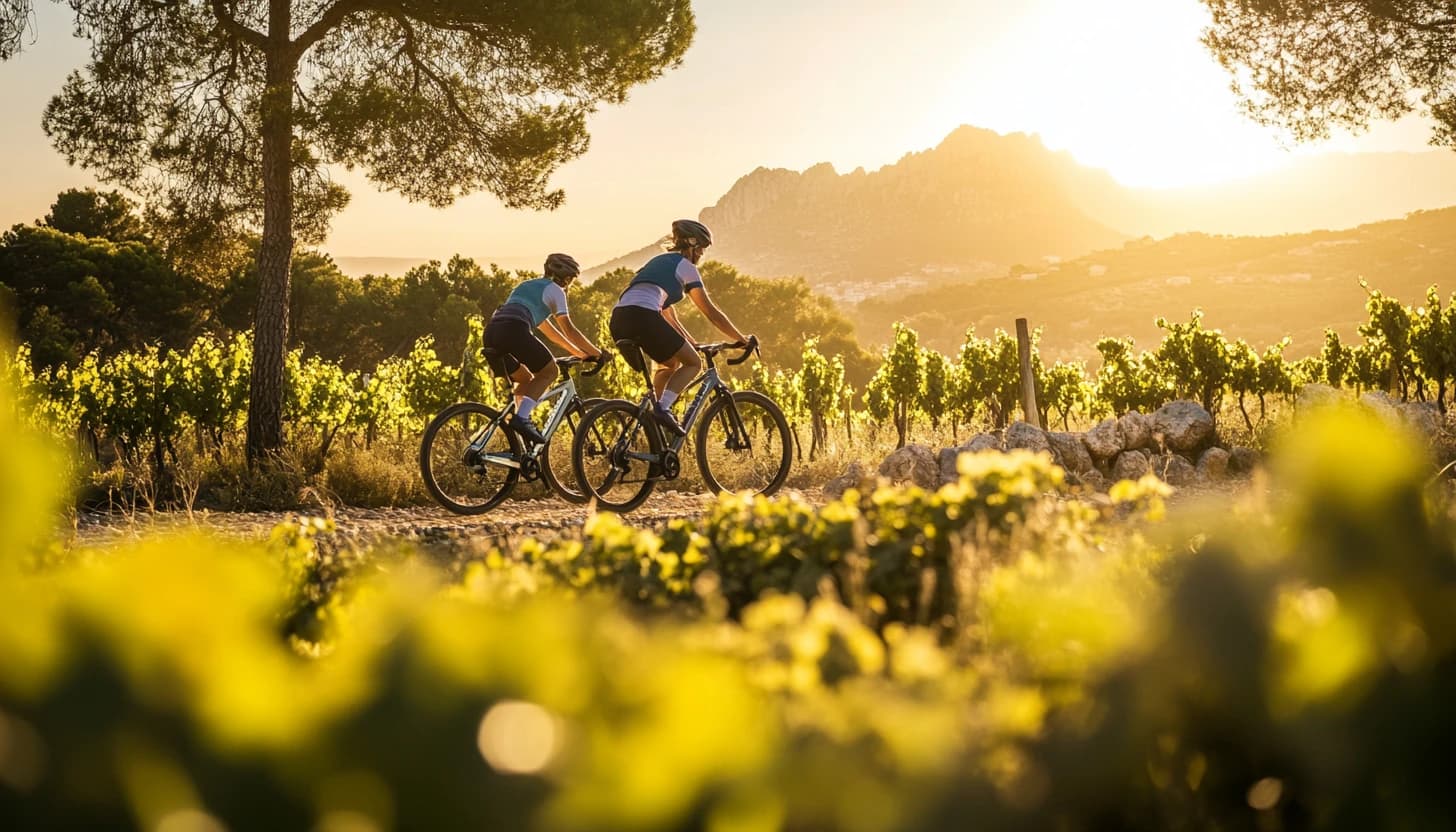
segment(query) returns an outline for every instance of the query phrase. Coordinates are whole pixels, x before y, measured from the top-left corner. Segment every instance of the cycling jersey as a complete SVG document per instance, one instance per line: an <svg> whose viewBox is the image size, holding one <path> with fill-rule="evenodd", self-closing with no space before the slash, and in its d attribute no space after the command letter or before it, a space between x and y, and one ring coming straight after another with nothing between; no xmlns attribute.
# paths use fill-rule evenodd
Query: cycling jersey
<svg viewBox="0 0 1456 832"><path fill-rule="evenodd" d="M696 266L681 253L669 252L655 257L639 270L620 297L617 307L637 307L658 311L674 305L685 297L687 291L703 286L702 278Z"/></svg>
<svg viewBox="0 0 1456 832"><path fill-rule="evenodd" d="M523 321L533 326L539 326L550 317L567 314L568 310L566 296L563 288L548 276L527 280L516 286L502 306L494 313L493 317L511 318Z"/></svg>

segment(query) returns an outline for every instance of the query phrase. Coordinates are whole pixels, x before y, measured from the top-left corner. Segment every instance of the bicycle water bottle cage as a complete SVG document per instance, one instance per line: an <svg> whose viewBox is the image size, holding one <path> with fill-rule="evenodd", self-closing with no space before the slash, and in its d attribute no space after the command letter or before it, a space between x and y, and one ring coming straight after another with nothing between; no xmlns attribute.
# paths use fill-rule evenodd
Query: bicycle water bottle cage
<svg viewBox="0 0 1456 832"><path fill-rule="evenodd" d="M634 341L625 339L615 341L619 353L632 369L639 372L646 372L645 358L638 344Z"/></svg>

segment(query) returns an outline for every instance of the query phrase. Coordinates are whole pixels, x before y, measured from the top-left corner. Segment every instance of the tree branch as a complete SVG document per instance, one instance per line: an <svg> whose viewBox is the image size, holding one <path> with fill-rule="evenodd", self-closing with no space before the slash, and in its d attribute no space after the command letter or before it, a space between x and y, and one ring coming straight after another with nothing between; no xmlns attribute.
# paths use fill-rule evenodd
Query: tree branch
<svg viewBox="0 0 1456 832"><path fill-rule="evenodd" d="M370 5L369 0L339 0L332 5L311 25L294 40L290 47L295 57L300 57L315 43L325 36L351 14L369 9Z"/></svg>
<svg viewBox="0 0 1456 832"><path fill-rule="evenodd" d="M224 31L243 42L261 51L265 49L267 42L265 35L241 24L233 15L223 0L211 0L211 8L220 25Z"/></svg>

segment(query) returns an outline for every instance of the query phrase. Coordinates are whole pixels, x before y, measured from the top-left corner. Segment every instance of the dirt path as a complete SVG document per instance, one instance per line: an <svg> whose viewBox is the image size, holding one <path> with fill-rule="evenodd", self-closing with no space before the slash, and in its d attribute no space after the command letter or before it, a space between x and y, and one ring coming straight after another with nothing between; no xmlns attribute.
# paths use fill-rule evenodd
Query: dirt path
<svg viewBox="0 0 1456 832"><path fill-rule="evenodd" d="M486 546L512 538L554 538L578 530L589 516L588 508L553 499L512 500L480 517L462 517L437 507L381 508L338 508L333 513L337 534L360 545L396 540L451 546ZM168 512L127 514L86 512L78 515L72 545L89 547L133 540L145 535L176 533L202 529L225 536L265 540L276 525L318 512L286 512L197 512L191 517L182 512ZM673 519L703 515L712 498L708 495L666 491L654 494L641 508L622 517L631 525L653 529ZM813 496L787 488L784 493L816 501Z"/></svg>

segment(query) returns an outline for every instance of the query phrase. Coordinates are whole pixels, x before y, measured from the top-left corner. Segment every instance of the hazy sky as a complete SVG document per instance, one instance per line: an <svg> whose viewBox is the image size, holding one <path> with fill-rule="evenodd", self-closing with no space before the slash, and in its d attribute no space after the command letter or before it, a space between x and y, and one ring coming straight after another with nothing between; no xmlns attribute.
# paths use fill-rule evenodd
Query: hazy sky
<svg viewBox="0 0 1456 832"><path fill-rule="evenodd" d="M1044 142L1131 185L1161 186L1216 181L1271 169L1291 159L1275 135L1241 118L1223 73L1197 41L1206 15L1197 0L900 0L697 0L698 36L681 67L592 119L593 148L554 179L567 193L567 206L547 215L507 211L483 194L438 211L374 189L360 174L339 171L336 178L353 191L353 204L336 220L326 249L338 256L447 257L456 252L513 266L538 262L547 251L564 250L594 264L651 241L677 216L692 216L718 199L738 178L759 166L801 169L825 160L845 172L861 165L872 170L935 144L959 124L1040 134ZM0 145L7 168L0 217L4 227L41 216L60 189L92 183L87 173L66 167L39 128L41 111L68 71L85 61L85 43L71 38L68 9L39 0L35 42L24 55L0 66ZM1323 150L1426 150L1427 126L1410 118L1362 137L1336 139Z"/></svg>

